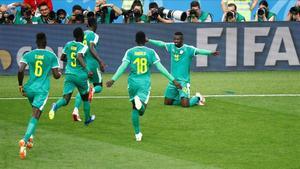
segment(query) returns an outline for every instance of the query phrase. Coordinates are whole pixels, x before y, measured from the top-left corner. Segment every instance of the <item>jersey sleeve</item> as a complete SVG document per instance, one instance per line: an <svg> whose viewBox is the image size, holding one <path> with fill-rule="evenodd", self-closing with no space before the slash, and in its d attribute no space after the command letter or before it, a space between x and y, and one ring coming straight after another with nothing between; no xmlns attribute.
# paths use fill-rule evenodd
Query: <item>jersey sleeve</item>
<svg viewBox="0 0 300 169"><path fill-rule="evenodd" d="M52 56L52 60L51 67L52 69L57 68L59 68L60 67L58 58L53 52Z"/></svg>
<svg viewBox="0 0 300 169"><path fill-rule="evenodd" d="M90 43L94 43L96 46L98 44L99 38L99 34L98 36L95 32L90 41Z"/></svg>
<svg viewBox="0 0 300 169"><path fill-rule="evenodd" d="M24 54L20 61L21 62L27 64L28 64L29 60L28 56L29 58L29 56L27 52L25 55Z"/></svg>
<svg viewBox="0 0 300 169"><path fill-rule="evenodd" d="M80 53L84 55L85 55L86 51L87 53L88 47L88 46L82 44L81 46L80 44L80 50L79 48L78 53Z"/></svg>
<svg viewBox="0 0 300 169"><path fill-rule="evenodd" d="M172 47L172 43L166 43L165 46L165 50L166 48L167 52L170 52Z"/></svg>
<svg viewBox="0 0 300 169"><path fill-rule="evenodd" d="M130 63L130 59L129 50L127 50L122 60L122 62L126 62Z"/></svg>
<svg viewBox="0 0 300 169"><path fill-rule="evenodd" d="M160 60L160 59L157 53L153 50L152 59L152 63L155 64L161 61Z"/></svg>
<svg viewBox="0 0 300 169"><path fill-rule="evenodd" d="M200 55L207 55L207 56L212 54L212 51L203 49L199 49L192 46L191 47L193 51L191 52L193 52L193 56Z"/></svg>

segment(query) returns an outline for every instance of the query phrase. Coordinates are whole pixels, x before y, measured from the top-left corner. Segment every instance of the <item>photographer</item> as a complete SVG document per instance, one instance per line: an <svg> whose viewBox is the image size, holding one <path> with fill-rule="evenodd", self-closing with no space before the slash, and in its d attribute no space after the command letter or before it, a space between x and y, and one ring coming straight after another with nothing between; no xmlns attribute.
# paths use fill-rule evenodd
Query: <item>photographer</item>
<svg viewBox="0 0 300 169"><path fill-rule="evenodd" d="M15 16L13 16L15 15L7 11L1 12L4 10L0 11L0 24L13 24Z"/></svg>
<svg viewBox="0 0 300 169"><path fill-rule="evenodd" d="M40 10L41 15L37 17L33 17L32 19L32 23L35 24L53 24L57 23L56 20L56 16L55 12L51 11L50 13L50 10L46 3L41 3L38 8L39 12Z"/></svg>
<svg viewBox="0 0 300 169"><path fill-rule="evenodd" d="M106 0L97 0L96 2L95 11L97 22L98 23L104 24L109 24L113 22L116 19L122 14L122 10L118 8L118 7L113 4L106 4Z"/></svg>
<svg viewBox="0 0 300 169"><path fill-rule="evenodd" d="M19 3L14 3L15 7L21 6L21 10L16 10L15 21L14 19L14 24L32 24L32 10L30 6L31 5Z"/></svg>
<svg viewBox="0 0 300 169"><path fill-rule="evenodd" d="M67 17L68 22L66 23L70 24L74 24L82 22L82 23L84 22L82 18L84 18L83 15L83 10L81 6L79 5L74 5L72 8L72 15Z"/></svg>
<svg viewBox="0 0 300 169"><path fill-rule="evenodd" d="M162 17L162 10L161 12L157 4L158 3L153 2L149 4L148 20L149 23L174 23L174 21L173 20Z"/></svg>
<svg viewBox="0 0 300 169"><path fill-rule="evenodd" d="M244 22L246 21L244 16L243 16L237 12L237 7L234 3L230 3L230 5L229 3L227 9L229 10L225 13L224 14L222 18L222 22Z"/></svg>
<svg viewBox="0 0 300 169"><path fill-rule="evenodd" d="M238 10L234 12L238 12L241 15L245 17L245 21L251 21L251 17L253 9L255 8L258 2L258 0L221 0L221 6L224 14L231 10L228 9L228 5L233 3L234 4L236 5L237 9Z"/></svg>
<svg viewBox="0 0 300 169"><path fill-rule="evenodd" d="M145 16L143 13L143 6L141 2L139 1L141 0L135 0L132 5L130 10L123 10L122 14L124 15L124 23L146 23L148 22L148 18L146 14Z"/></svg>
<svg viewBox="0 0 300 169"><path fill-rule="evenodd" d="M290 9L286 20L289 21L300 21L300 7L297 7L295 6L291 8Z"/></svg>
<svg viewBox="0 0 300 169"><path fill-rule="evenodd" d="M59 9L59 11L58 9L56 13L57 15L57 20L58 24L67 24L68 23L67 14L65 10L63 9Z"/></svg>
<svg viewBox="0 0 300 169"><path fill-rule="evenodd" d="M276 14L269 11L268 4L266 0L262 0L259 4L259 9L258 9L256 14L255 17L255 21L261 22L266 21L275 21L276 17Z"/></svg>
<svg viewBox="0 0 300 169"><path fill-rule="evenodd" d="M212 18L210 13L202 11L200 5L198 1L192 1L190 5L190 11L189 9L187 13L188 15L188 22L196 23L203 22L212 22Z"/></svg>

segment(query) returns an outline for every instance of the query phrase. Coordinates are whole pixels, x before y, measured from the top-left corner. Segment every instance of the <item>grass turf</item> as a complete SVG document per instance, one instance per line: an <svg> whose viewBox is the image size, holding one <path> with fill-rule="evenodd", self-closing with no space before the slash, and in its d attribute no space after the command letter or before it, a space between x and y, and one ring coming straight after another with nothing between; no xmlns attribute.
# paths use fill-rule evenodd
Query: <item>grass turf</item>
<svg viewBox="0 0 300 169"><path fill-rule="evenodd" d="M141 119L141 128L144 135L142 143L134 142L133 131L131 124L131 105L127 99L94 99L91 106L92 112L96 114L96 121L87 128L81 123L72 123L71 115L75 100L71 101L70 105L59 110L53 121L48 120L47 114L51 104L54 100L48 100L44 113L41 118L37 129L34 148L29 151L26 160L19 160L17 142L24 135L31 112L31 107L26 100L0 100L0 168L164 168L222 168L253 169L262 168L266 169L283 168L300 168L300 142L300 117L300 97L225 97L221 98L207 98L207 105L203 107L194 107L186 109L176 106L166 106L162 104L164 98L151 98L145 114ZM300 92L300 75L298 71L268 71L266 72L253 72L193 73L191 77L192 81L192 93L199 90L204 94L293 94ZM0 76L0 97L20 97L17 88L17 81L15 76ZM95 96L120 96L127 95L126 75L123 76L112 89L104 89L103 93ZM163 95L167 81L158 74L152 74L152 95ZM57 81L52 80L50 96L61 96L63 79ZM103 79L108 80L112 75L105 75Z"/></svg>

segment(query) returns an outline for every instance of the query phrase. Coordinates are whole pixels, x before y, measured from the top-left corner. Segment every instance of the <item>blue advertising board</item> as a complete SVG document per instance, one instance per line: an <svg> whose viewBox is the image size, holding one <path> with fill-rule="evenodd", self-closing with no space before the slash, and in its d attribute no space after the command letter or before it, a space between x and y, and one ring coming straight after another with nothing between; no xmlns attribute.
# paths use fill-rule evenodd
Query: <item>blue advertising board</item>
<svg viewBox="0 0 300 169"><path fill-rule="evenodd" d="M192 64L192 71L228 71L269 70L300 70L299 56L300 52L300 23L285 22L265 23L259 24L253 22L249 23L218 23L196 24L183 23L173 24L132 24L126 25L120 24L100 25L97 32L100 37L100 44L97 50L108 65L107 72L115 72L121 61L123 56L127 49L135 46L135 33L140 30L144 31L150 39L156 39L168 42L172 41L174 32L179 31L184 33L185 43L200 48L212 50L219 50L222 54L218 57L207 57L203 56L195 57ZM73 40L72 31L77 25L0 25L0 75L9 74L14 75L17 73L18 63L23 54L35 48L35 34L39 32L45 32L47 36L49 50L54 51L59 57L66 42ZM163 64L168 68L170 61L170 55L163 49L147 44L147 46L155 49L161 58ZM87 29L83 25L82 28Z"/></svg>

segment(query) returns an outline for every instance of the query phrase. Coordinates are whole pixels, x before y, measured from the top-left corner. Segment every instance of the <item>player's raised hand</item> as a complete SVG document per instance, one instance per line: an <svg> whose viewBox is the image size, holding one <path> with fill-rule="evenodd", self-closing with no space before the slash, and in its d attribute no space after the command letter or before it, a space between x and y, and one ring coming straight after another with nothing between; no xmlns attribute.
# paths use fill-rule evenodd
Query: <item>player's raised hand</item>
<svg viewBox="0 0 300 169"><path fill-rule="evenodd" d="M106 86L109 88L114 84L114 80L110 80L106 82Z"/></svg>
<svg viewBox="0 0 300 169"><path fill-rule="evenodd" d="M220 51L215 51L211 54L214 56L216 56L220 55Z"/></svg>
<svg viewBox="0 0 300 169"><path fill-rule="evenodd" d="M182 89L182 87L180 83L175 80L173 82L176 87L176 88L181 89Z"/></svg>

